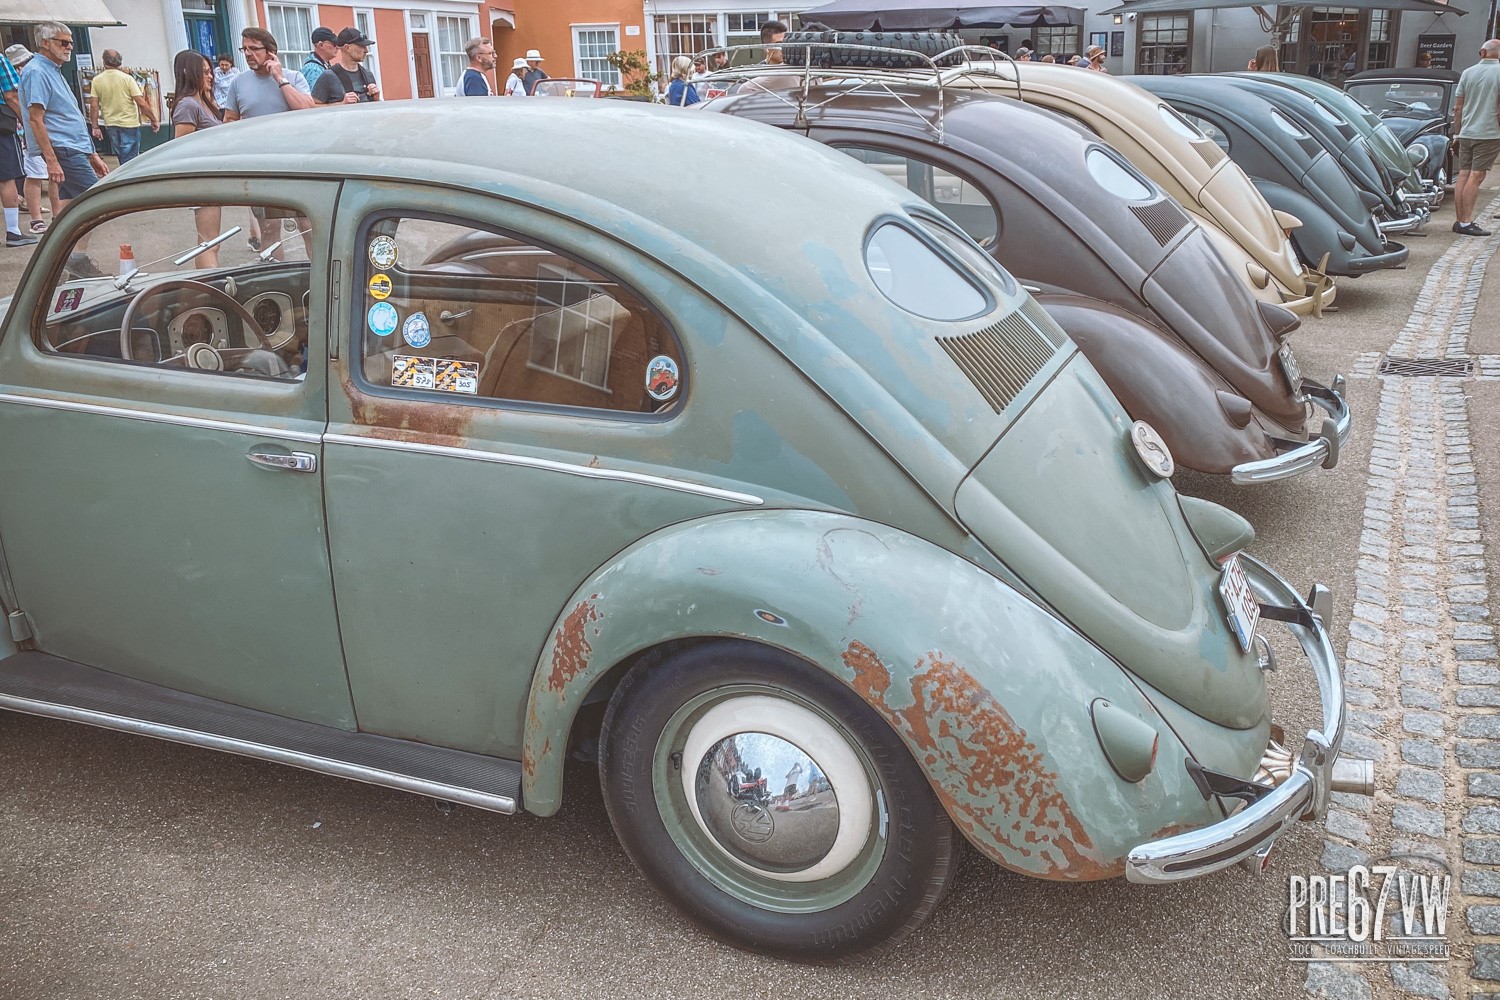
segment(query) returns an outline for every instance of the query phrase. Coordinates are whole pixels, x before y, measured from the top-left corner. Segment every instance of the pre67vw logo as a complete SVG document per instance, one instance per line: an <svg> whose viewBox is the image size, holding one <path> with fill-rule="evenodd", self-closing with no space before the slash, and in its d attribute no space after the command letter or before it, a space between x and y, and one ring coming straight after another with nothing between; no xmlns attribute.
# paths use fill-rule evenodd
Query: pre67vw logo
<svg viewBox="0 0 1500 1000"><path fill-rule="evenodd" d="M1400 862L1354 865L1343 874L1290 876L1285 923L1289 941L1289 958L1294 961L1365 962L1446 961L1450 958L1445 926L1453 877L1441 860L1423 857L1405 857Z"/></svg>

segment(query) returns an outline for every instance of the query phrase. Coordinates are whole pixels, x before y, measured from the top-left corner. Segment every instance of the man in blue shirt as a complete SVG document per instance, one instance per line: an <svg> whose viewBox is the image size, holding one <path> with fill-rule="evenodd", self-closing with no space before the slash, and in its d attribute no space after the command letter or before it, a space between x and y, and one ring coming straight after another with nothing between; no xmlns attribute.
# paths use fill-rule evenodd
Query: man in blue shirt
<svg viewBox="0 0 1500 1000"><path fill-rule="evenodd" d="M492 42L485 37L474 37L465 44L465 50L469 63L463 75L459 92L462 96L492 96L493 92L487 74L495 69L497 60L496 51Z"/></svg>
<svg viewBox="0 0 1500 1000"><path fill-rule="evenodd" d="M313 50L301 67L301 73L310 88L316 84L318 78L332 65L332 61L338 53L337 35L329 28L320 26L312 31L310 38Z"/></svg>
<svg viewBox="0 0 1500 1000"><path fill-rule="evenodd" d="M25 173L22 165L19 133L22 129L22 110L19 98L19 75L7 57L0 56L0 89L3 93L4 106L0 108L0 202L4 211L7 247L16 247L34 244L38 240L21 232L19 222L19 199L17 185L24 183Z"/></svg>

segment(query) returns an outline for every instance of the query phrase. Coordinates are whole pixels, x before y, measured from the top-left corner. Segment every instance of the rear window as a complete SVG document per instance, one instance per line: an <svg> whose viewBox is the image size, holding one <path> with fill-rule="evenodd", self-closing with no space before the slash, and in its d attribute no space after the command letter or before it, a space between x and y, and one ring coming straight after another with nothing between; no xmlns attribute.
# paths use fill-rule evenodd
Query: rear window
<svg viewBox="0 0 1500 1000"><path fill-rule="evenodd" d="M963 273L958 266L910 230L892 221L878 226L867 241L865 255L867 268L875 284L886 297L904 310L932 320L953 321L970 318L988 310L990 301L975 279Z"/></svg>

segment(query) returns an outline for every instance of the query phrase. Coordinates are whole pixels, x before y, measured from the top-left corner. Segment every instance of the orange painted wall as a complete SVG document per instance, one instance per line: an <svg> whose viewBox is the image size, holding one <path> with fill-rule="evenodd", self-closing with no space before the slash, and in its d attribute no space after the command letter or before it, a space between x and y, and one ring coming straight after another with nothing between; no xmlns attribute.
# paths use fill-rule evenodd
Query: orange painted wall
<svg viewBox="0 0 1500 1000"><path fill-rule="evenodd" d="M647 29L642 0L514 0L516 27L513 31L497 24L494 39L499 57L497 72L503 75L508 72L513 60L532 48L538 49L545 58L543 68L551 77L573 77L579 75L574 64L572 26L586 24L619 25L619 44L623 50L645 50ZM625 32L630 25L638 27L641 34L629 36Z"/></svg>
<svg viewBox="0 0 1500 1000"><path fill-rule="evenodd" d="M387 101L413 98L410 69L411 55L409 40L407 36L403 11L395 9L375 8L374 15L377 49L379 60L382 98Z"/></svg>

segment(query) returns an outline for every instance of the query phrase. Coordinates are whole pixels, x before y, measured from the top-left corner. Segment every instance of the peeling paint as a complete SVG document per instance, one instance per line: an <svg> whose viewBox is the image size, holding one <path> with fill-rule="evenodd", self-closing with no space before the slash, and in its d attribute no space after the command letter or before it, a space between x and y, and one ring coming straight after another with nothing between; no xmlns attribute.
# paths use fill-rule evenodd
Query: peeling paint
<svg viewBox="0 0 1500 1000"><path fill-rule="evenodd" d="M587 635L587 625L600 620L595 602L599 599L600 595L596 593L575 606L564 619L553 637L552 668L547 681L546 690L551 693L560 693L567 689L573 679L587 669L592 651Z"/></svg>
<svg viewBox="0 0 1500 1000"><path fill-rule="evenodd" d="M348 375L344 373L339 380L350 403L355 423L368 428L373 437L390 440L411 441L426 441L434 437L441 437L460 442L467 442L474 416L478 410L471 405L460 403L449 404L423 399L403 399L367 395L357 389Z"/></svg>
<svg viewBox="0 0 1500 1000"><path fill-rule="evenodd" d="M854 640L841 655L845 666L853 671L853 690L877 710L915 750L926 766L934 789L955 822L990 858L1007 868L1050 879L1091 880L1117 876L1123 872L1123 859L1101 860L1088 834L1057 786L1057 775L1046 768L1044 755L1017 725L999 701L970 674L936 650L919 659L911 676L908 706L895 708L892 674L870 647Z"/></svg>

